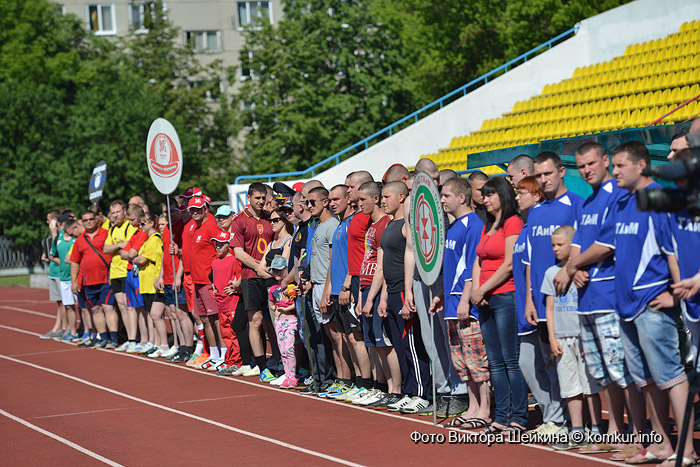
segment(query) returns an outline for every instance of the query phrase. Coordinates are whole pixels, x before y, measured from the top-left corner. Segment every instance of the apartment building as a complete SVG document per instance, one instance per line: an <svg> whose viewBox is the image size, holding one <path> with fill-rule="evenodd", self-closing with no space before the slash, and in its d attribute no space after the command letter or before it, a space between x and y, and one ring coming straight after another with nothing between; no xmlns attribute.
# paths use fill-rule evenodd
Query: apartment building
<svg viewBox="0 0 700 467"><path fill-rule="evenodd" d="M229 0L166 0L164 4L169 19L181 30L179 39L182 44L192 44L201 63L206 63L216 60L221 60L225 66L238 66L239 80L243 80L250 76L250 71L240 64L246 62L245 57L241 57L241 50L244 44L243 30L255 24L256 17L267 17L273 25L283 16L281 0L260 1L256 0L243 1ZM153 2L142 2L126 0L115 0L103 2L70 0L60 2L64 13L72 13L85 20L85 27L98 35L109 36L127 35L132 27L137 31L143 30L144 16L149 13L149 5Z"/></svg>

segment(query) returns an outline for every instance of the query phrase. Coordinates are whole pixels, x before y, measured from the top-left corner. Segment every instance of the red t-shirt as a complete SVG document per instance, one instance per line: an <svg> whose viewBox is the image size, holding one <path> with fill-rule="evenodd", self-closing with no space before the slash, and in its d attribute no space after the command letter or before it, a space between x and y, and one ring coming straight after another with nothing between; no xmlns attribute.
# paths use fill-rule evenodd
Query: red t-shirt
<svg viewBox="0 0 700 467"><path fill-rule="evenodd" d="M191 273L193 283L198 284L210 284L209 278L212 262L218 255L211 239L217 236L221 231L215 219L208 217L198 228L195 223L195 228L192 232L190 251Z"/></svg>
<svg viewBox="0 0 700 467"><path fill-rule="evenodd" d="M365 252L365 235L371 223L371 216L358 211L350 220L347 229L347 239L348 246L347 250L348 260L348 271L351 276L360 276L361 272L362 264Z"/></svg>
<svg viewBox="0 0 700 467"><path fill-rule="evenodd" d="M127 242L123 251L129 251L132 249L139 251L144 242L148 239L148 235L146 234L139 228L132 236ZM126 269L132 270L133 265L130 261Z"/></svg>
<svg viewBox="0 0 700 467"><path fill-rule="evenodd" d="M477 255L481 261L481 270L478 284L483 285L503 263L505 258L505 238L512 236L518 236L523 228L523 222L519 216L515 215L506 220L503 227L499 229L492 235L487 235L485 226L482 231L481 238L476 250ZM514 281L511 273L508 280L490 293L492 295L515 291Z"/></svg>
<svg viewBox="0 0 700 467"><path fill-rule="evenodd" d="M360 288L363 289L372 284L373 277L376 271L377 265L377 251L380 245L380 239L386 227L392 219L387 215L385 215L376 222L370 225L366 232L364 244L364 257L361 265L360 282Z"/></svg>
<svg viewBox="0 0 700 467"><path fill-rule="evenodd" d="M230 255L222 258L218 257L213 260L211 265L212 269L213 283L217 291L214 296L219 306L219 310L225 312L230 311L234 311L240 298L240 294L229 295L224 292L224 288L229 285L229 281L238 279L241 274L241 263L236 259L234 255Z"/></svg>
<svg viewBox="0 0 700 467"><path fill-rule="evenodd" d="M185 274L191 273L191 242L193 233L196 226L194 220L190 219L183 229L181 240L181 259L183 263L183 267Z"/></svg>
<svg viewBox="0 0 700 467"><path fill-rule="evenodd" d="M166 225L164 229L162 237L164 253L162 266L164 285L172 285L174 282L174 278L173 261L172 256L168 251L170 244L170 231L168 226ZM181 247L182 241L182 233L184 228L184 224L181 220L173 224L173 236L175 244ZM174 261L175 272L179 266L180 258L175 254Z"/></svg>
<svg viewBox="0 0 700 467"><path fill-rule="evenodd" d="M265 250L274 237L274 232L266 214L263 212L262 217L258 218L252 213L250 209L246 208L233 222L231 226L231 231L233 235L231 242L231 247L236 248L243 248L245 252L254 259L258 261L262 260ZM259 277L254 269L242 264L242 280Z"/></svg>
<svg viewBox="0 0 700 467"><path fill-rule="evenodd" d="M99 253L96 253L88 243L87 231L75 240L71 257L71 263L80 263L80 269L83 275L83 285L88 286L109 283L109 266L112 256L103 253L104 244L108 237L109 233L106 229L98 228L97 233L89 241Z"/></svg>

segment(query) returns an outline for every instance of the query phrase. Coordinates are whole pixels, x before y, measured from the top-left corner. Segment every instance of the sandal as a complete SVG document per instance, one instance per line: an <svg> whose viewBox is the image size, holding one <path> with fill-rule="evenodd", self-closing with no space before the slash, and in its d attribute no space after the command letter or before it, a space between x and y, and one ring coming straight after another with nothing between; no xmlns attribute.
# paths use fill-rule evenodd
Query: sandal
<svg viewBox="0 0 700 467"><path fill-rule="evenodd" d="M507 429L507 427L501 428L492 423L492 424L488 425L485 429L480 432L483 434L487 434L485 435L492 434L497 434L502 432Z"/></svg>
<svg viewBox="0 0 700 467"><path fill-rule="evenodd" d="M517 424L511 424L502 431L524 433L526 430L526 428L521 426Z"/></svg>
<svg viewBox="0 0 700 467"><path fill-rule="evenodd" d="M467 421L467 422L463 424L460 428L466 430L472 430L481 428L486 427L488 426L488 422L480 418L472 418L468 420Z"/></svg>
<svg viewBox="0 0 700 467"><path fill-rule="evenodd" d="M460 428L464 427L467 424L473 420L472 418L465 418L461 416L458 416L452 420L446 425L447 427Z"/></svg>

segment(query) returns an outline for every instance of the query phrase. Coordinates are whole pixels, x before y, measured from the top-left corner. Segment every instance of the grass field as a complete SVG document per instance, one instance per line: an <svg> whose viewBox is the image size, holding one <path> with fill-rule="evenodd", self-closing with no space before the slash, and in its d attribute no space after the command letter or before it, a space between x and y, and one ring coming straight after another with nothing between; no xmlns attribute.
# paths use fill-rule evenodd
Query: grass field
<svg viewBox="0 0 700 467"><path fill-rule="evenodd" d="M29 275L21 275L19 276L14 276L0 277L0 287L15 286L24 286L29 287L30 282Z"/></svg>

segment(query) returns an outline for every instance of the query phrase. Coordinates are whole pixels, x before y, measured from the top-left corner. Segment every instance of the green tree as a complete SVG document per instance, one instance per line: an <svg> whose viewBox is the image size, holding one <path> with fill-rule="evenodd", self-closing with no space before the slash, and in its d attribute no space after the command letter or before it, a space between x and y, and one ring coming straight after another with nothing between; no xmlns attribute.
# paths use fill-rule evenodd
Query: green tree
<svg viewBox="0 0 700 467"><path fill-rule="evenodd" d="M247 31L246 46L241 56L252 58L243 62L242 68L250 73L237 95L238 103L247 110L242 114L247 128L245 143L247 169L257 173L285 171L302 169L361 139L411 111L413 107L412 85L405 75L400 43L397 35L378 20L371 8L372 2L368 0L323 0L289 0L285 2L285 17L277 25L261 24Z"/></svg>
<svg viewBox="0 0 700 467"><path fill-rule="evenodd" d="M226 196L225 184L232 158L226 135L236 133L236 119L232 117L228 101L214 106L207 99L207 92L216 88L222 72L219 63L206 67L197 64L192 51L177 44L178 31L164 18L161 1L147 18L148 34L132 34L124 40L114 41L88 34L81 20L71 15L63 16L57 5L46 0L7 0L2 3L0 41L0 104L4 110L0 118L0 197L7 201L0 205L0 233L16 240L18 244L35 244L45 234L44 213L52 208L68 206L80 211L88 204L87 185L93 167L103 158L108 164L108 179L102 205L113 199L141 193L154 208L159 208L160 195L152 184L145 162L145 141L151 121L163 116L173 123L181 139L185 161L181 186L192 184L203 187L213 199Z"/></svg>

